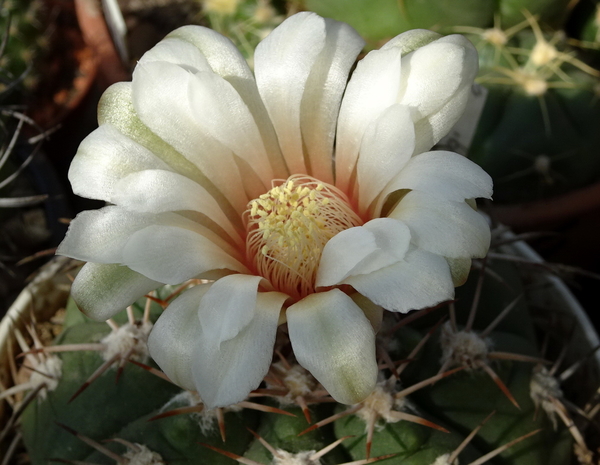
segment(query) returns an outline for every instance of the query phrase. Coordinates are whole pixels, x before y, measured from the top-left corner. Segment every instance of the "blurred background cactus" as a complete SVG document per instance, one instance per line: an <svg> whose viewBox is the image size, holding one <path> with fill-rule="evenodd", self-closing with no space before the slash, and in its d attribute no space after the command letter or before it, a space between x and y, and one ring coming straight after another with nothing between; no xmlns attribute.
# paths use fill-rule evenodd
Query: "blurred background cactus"
<svg viewBox="0 0 600 465"><path fill-rule="evenodd" d="M4 34L2 54L0 61L0 90L5 100L7 90L26 92L35 88L39 78L39 69L34 65L49 48L49 42L44 32L46 26L43 19L47 13L44 2L37 0L25 0L19 1L3 0L0 4L0 29ZM20 90L19 86L24 86Z"/></svg>

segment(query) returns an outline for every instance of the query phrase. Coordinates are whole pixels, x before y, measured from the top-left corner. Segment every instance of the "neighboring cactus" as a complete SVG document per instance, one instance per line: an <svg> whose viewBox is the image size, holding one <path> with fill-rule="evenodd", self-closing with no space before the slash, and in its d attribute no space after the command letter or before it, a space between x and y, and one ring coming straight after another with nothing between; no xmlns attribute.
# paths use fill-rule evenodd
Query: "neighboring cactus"
<svg viewBox="0 0 600 465"><path fill-rule="evenodd" d="M469 36L480 52L480 71L478 81L488 88L489 93L473 143L468 156L487 170L495 180L495 201L500 202L520 202L562 194L594 182L600 174L600 158L596 155L600 141L596 123L600 120L600 101L598 97L600 72L585 63L580 52L568 44L563 32L544 33L533 16L526 13L528 22L509 30L496 29L495 41L490 40L489 30L481 30L478 34ZM530 26L516 32L523 25Z"/></svg>
<svg viewBox="0 0 600 465"><path fill-rule="evenodd" d="M248 61L252 65L254 52L256 45L270 33L284 18L270 0L202 0L203 11L207 18L211 28L232 40Z"/></svg>
<svg viewBox="0 0 600 465"><path fill-rule="evenodd" d="M360 0L303 0L306 8L321 15L349 23L359 31L367 40L370 46L410 29L423 28L446 32L456 26L465 26L487 28L492 27L494 19L499 20L504 27L511 27L521 22L523 18L522 11L528 11L534 15L543 23L555 28L562 27L568 17L574 2L567 0L442 0L378 0L374 1Z"/></svg>
<svg viewBox="0 0 600 465"><path fill-rule="evenodd" d="M144 351L139 351L150 323L180 290L167 285L148 299L142 299L107 324L92 322L70 301L64 318L63 331L54 344L44 349L38 339L30 351L19 335L27 364L38 377L1 394L5 398L34 388L39 394L24 411L19 424L33 464L45 464L52 460L67 462L143 464L174 463L204 464L241 463L256 465L327 465L381 463L409 465L437 465L460 464L547 465L568 465L573 436L582 455L591 454L566 408L555 408L563 393L558 389L548 389L548 378L557 371L560 360L551 368L542 368L535 327L525 298L518 298L524 291L517 268L494 260L478 278L475 273L457 295L456 308L451 306L449 323L438 324L446 309L428 310L404 318L411 326L394 318L385 319L379 340L381 381L369 398L354 406L335 405L309 373L294 364L285 332L280 333L273 365L262 386L247 401L227 409L205 412L197 396L170 384L159 371L146 364ZM486 340L487 351L474 362L461 357L455 369L441 372L452 366L439 341L456 333L453 327ZM49 359L60 360L61 370L54 370L40 388ZM115 336L126 333L132 335L132 345L121 341L113 348ZM568 419L572 434L562 423ZM118 354L129 355L130 364Z"/></svg>
<svg viewBox="0 0 600 465"><path fill-rule="evenodd" d="M9 37L7 41L0 60L0 93L9 88L14 89L20 84L24 85L25 89L30 90L35 87L39 79L37 72L32 65L44 52L48 47L47 39L43 33L44 29L43 21L45 4L38 0L3 0L0 4L0 31L6 31Z"/></svg>

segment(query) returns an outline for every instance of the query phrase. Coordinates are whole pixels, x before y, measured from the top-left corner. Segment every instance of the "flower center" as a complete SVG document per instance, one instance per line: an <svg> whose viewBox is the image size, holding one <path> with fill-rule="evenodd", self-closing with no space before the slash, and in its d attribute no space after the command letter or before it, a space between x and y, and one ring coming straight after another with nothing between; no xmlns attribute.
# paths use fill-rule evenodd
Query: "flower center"
<svg viewBox="0 0 600 465"><path fill-rule="evenodd" d="M336 188L306 175L294 175L249 203L247 212L247 232L246 247L247 257L254 265L258 274L269 280L276 289L296 298L301 298L314 291L315 278L324 246L335 234L352 227L362 225L362 221L353 210L346 196Z"/></svg>

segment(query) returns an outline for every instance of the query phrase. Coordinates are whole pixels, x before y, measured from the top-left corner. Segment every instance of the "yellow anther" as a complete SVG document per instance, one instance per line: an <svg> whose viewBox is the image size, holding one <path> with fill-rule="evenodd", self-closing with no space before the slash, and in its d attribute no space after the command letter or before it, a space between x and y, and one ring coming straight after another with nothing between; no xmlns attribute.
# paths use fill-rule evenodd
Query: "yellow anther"
<svg viewBox="0 0 600 465"><path fill-rule="evenodd" d="M311 177L296 175L249 203L247 222L247 255L259 274L270 280L275 288L295 298L300 298L314 291L314 283L323 247L336 234L346 229L363 224L361 220L352 209L343 193L332 186L323 184Z"/></svg>

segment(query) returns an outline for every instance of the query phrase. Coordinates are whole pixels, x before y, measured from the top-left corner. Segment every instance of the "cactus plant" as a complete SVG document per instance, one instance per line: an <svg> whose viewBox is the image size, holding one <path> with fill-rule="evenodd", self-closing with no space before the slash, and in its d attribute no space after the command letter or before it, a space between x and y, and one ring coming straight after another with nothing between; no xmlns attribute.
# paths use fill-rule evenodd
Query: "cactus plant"
<svg viewBox="0 0 600 465"><path fill-rule="evenodd" d="M438 324L450 307L426 310L408 316L409 323L391 317L382 328L379 341L381 380L373 394L363 402L350 407L336 404L310 375L296 365L284 331L275 349L278 355L262 387L252 393L249 400L233 408L205 411L197 396L168 382L149 360L121 340L118 348L131 359L126 364L104 352L112 342L108 336L130 326L141 328L153 321L181 290L169 285L135 303L107 324L94 322L80 313L72 298L61 318L62 332L54 342L41 342L32 328L33 342L29 348L20 332L16 333L27 356L21 359L35 376L0 395L11 399L18 391L38 393L21 414L20 428L32 464L44 464L54 460L67 463L167 463L214 464L239 462L249 464L363 464L377 462L395 464L436 465L452 463L457 456L460 463L537 464L567 465L572 457L573 442L589 451L572 416L550 399L548 388L539 388L540 381L548 387L548 376L556 376L560 360L551 367L534 363L541 358L536 329L520 275L515 265L493 260L482 274L473 273L450 310L451 321ZM472 320L472 337L482 336L494 349L484 358L500 381L474 365L444 373L441 341L451 325L464 329ZM109 356L114 363L90 383L89 379ZM552 395L561 400L564 394L550 381ZM144 334L128 332L138 345ZM554 316L546 314L544 324L549 324ZM562 421L568 421L571 433ZM476 317L468 317L476 309Z"/></svg>
<svg viewBox="0 0 600 465"><path fill-rule="evenodd" d="M304 4L306 8L321 15L349 23L361 33L372 48L379 42L390 38L397 34L413 28L425 28L443 32L447 32L458 26L489 28L493 26L494 21L498 21L508 29L522 22L524 10L537 17L540 22L554 28L559 28L563 26L576 2L565 0L503 0L497 1L487 0L477 1L469 0L451 1L421 0L378 0L374 1L358 0L305 0Z"/></svg>
<svg viewBox="0 0 600 465"><path fill-rule="evenodd" d="M58 252L89 259L75 279L60 334L53 344L38 337L36 327L30 328L31 344L20 330L13 331L23 353L14 378L26 379L0 394L15 407L8 426L17 422L32 462L154 464L163 462L304 465L360 465L377 462L432 465L497 463L508 465L564 463L571 452L571 433L584 455L591 452L563 409L562 394L551 381L553 374L535 367L546 363L538 349L537 336L518 270L497 253L485 259L491 236L487 221L476 212L473 198L491 195L490 179L477 165L455 153L426 151L449 129L463 108L476 70L474 48L461 37L421 31L404 34L362 60L346 86L349 71L363 44L347 26L304 12L287 20L257 51L259 95L244 61L223 38L206 29L181 28L147 54L134 74L134 83L114 85L102 98L99 129L84 141L70 171L76 191L115 203L97 212L85 212L76 218ZM186 98L192 96L194 109L213 112L192 132L184 119ZM177 72L173 92L185 91L181 100L152 85ZM245 175L233 186L220 164L229 159ZM166 95L169 105L160 107L161 124L155 126L145 104L158 105ZM297 59L315 55L315 45L321 45L322 52L299 76ZM193 77L206 80L193 92L177 84ZM446 59L443 79L431 69ZM290 79L301 79L296 93L289 94ZM290 178L278 182L273 175L287 172ZM175 198L179 187L194 195ZM416 306L430 308L399 317ZM551 416L535 415L539 404ZM466 281L472 264L480 271ZM205 149L199 158L194 140ZM115 153L134 158L112 160ZM386 189L374 185L387 177ZM453 285L465 285L455 297ZM264 179L273 181L266 194ZM553 415L568 423L568 431ZM383 314L383 306L397 312Z"/></svg>

